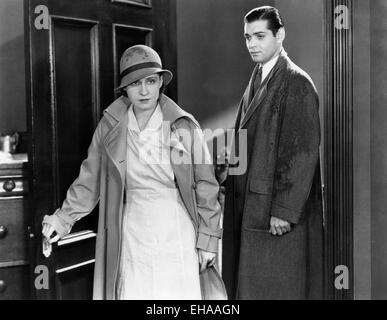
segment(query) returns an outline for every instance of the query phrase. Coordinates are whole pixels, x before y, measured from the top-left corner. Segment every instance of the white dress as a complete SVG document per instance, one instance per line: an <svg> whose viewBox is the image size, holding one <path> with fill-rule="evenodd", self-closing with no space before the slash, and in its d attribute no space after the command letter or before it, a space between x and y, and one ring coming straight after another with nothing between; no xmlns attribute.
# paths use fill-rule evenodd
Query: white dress
<svg viewBox="0 0 387 320"><path fill-rule="evenodd" d="M175 299L201 299L198 256L196 248L196 237L194 227L174 182L174 174L169 160L170 148L161 138L162 122L162 114L159 104L144 130L140 132L132 105L129 110L127 149L126 200L122 229L122 242L117 292L117 299L145 299L149 300L156 299L164 300Z"/></svg>

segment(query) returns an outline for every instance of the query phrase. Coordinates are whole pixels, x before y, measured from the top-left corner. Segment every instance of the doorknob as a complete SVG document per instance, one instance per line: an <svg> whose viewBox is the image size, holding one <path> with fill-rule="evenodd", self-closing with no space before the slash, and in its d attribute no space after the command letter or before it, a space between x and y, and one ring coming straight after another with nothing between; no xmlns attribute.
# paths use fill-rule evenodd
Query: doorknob
<svg viewBox="0 0 387 320"><path fill-rule="evenodd" d="M2 239L6 237L7 233L8 232L6 227L2 225L0 225L0 239Z"/></svg>
<svg viewBox="0 0 387 320"><path fill-rule="evenodd" d="M0 280L0 293L6 292L5 291L7 287L7 284L4 282L6 281Z"/></svg>
<svg viewBox="0 0 387 320"><path fill-rule="evenodd" d="M13 190L16 186L15 181L13 179L9 179L4 182L3 187L5 191L9 192L13 191Z"/></svg>

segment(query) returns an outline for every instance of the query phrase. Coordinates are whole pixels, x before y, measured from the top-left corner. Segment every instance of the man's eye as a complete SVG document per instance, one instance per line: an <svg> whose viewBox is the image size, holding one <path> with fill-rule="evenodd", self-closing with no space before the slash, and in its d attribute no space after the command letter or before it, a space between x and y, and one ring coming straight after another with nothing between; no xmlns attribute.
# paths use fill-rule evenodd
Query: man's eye
<svg viewBox="0 0 387 320"><path fill-rule="evenodd" d="M259 41L260 40L263 40L264 38L264 36L258 36Z"/></svg>

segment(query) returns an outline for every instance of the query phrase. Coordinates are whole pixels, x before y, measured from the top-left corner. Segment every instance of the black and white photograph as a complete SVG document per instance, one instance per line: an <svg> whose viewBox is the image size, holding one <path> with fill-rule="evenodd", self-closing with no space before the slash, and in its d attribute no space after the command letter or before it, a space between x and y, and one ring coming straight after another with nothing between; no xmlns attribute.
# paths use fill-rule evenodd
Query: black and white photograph
<svg viewBox="0 0 387 320"><path fill-rule="evenodd" d="M241 316L242 301L285 300L387 300L387 125L387 0L0 0L0 300L122 300L143 302L142 315L156 318L160 315L183 319L202 315Z"/></svg>

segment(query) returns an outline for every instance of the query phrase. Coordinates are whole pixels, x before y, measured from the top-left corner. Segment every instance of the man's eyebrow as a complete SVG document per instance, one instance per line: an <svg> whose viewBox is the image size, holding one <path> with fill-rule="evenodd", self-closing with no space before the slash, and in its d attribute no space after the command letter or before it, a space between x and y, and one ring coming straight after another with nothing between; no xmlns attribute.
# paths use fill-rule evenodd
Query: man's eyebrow
<svg viewBox="0 0 387 320"><path fill-rule="evenodd" d="M264 31L261 31L253 33L253 35L264 35L267 33Z"/></svg>
<svg viewBox="0 0 387 320"><path fill-rule="evenodd" d="M249 33L244 33L245 38L246 36L250 36L255 35L255 36L260 35L264 35L267 33L264 31L260 31L258 32L254 32L254 33L250 35Z"/></svg>

